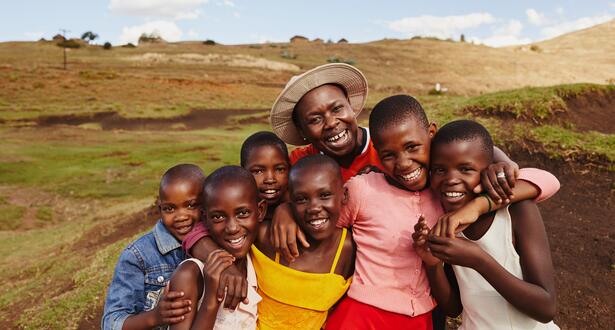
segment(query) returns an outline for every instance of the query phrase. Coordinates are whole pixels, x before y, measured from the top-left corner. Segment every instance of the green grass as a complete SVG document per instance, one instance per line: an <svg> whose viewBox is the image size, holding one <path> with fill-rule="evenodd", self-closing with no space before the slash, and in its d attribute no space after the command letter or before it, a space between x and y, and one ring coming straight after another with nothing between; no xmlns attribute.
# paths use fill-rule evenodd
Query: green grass
<svg viewBox="0 0 615 330"><path fill-rule="evenodd" d="M575 132L558 126L548 125L535 128L530 132L530 136L540 142L549 152L552 157L562 157L574 159L575 156L582 155L592 157L604 157L608 162L615 163L615 135L609 134L603 134L595 131L585 132Z"/></svg>
<svg viewBox="0 0 615 330"><path fill-rule="evenodd" d="M25 211L25 207L9 204L0 204L0 230L13 230L17 228L21 225L21 220L23 215Z"/></svg>
<svg viewBox="0 0 615 330"><path fill-rule="evenodd" d="M592 92L610 92L615 91L615 86L611 85L581 84L572 84L550 87L529 87L518 89L487 94L469 99L464 105L464 110L477 114L484 115L508 115L514 118L519 119L542 122L546 119L551 119L558 113L567 111L567 106L565 100L580 94Z"/></svg>

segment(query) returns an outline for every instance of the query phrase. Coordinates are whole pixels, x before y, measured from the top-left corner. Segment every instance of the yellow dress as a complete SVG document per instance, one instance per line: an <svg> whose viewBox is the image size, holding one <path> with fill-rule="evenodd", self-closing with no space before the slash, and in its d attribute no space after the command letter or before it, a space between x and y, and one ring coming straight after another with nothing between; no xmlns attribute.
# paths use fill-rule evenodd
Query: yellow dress
<svg viewBox="0 0 615 330"><path fill-rule="evenodd" d="M257 329L265 330L274 329L321 329L326 320L328 311L345 293L350 286L351 278L347 280L342 276L334 273L338 261L343 247L347 232L344 227L330 272L326 273L309 273L296 270L279 264L279 254L276 253L275 261L270 259L252 244L253 263L256 272L259 294L263 297L258 306L258 312Z"/></svg>

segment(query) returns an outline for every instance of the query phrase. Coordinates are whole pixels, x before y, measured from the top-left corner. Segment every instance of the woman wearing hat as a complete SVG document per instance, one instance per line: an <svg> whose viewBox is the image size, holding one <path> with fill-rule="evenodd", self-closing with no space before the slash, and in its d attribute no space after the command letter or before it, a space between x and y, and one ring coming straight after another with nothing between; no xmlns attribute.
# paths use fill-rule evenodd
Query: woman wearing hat
<svg viewBox="0 0 615 330"><path fill-rule="evenodd" d="M292 78L274 103L270 117L272 128L275 134L288 144L300 146L291 152L290 158L292 163L305 156L320 153L330 156L339 163L345 181L364 170L381 166L379 159L371 141L368 130L358 126L356 118L363 108L367 98L368 88L365 76L355 67L341 63L335 63L320 66Z"/></svg>

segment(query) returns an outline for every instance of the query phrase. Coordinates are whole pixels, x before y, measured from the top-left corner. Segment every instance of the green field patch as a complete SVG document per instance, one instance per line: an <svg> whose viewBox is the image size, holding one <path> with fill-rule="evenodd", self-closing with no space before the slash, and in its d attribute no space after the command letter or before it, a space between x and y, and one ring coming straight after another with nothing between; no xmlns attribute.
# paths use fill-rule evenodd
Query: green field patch
<svg viewBox="0 0 615 330"><path fill-rule="evenodd" d="M578 160L579 156L587 157L599 161L610 162L612 164L615 160L615 135L609 134L604 134L594 131L579 133L558 126L548 125L533 128L530 132L530 136L544 145L552 157L570 160Z"/></svg>

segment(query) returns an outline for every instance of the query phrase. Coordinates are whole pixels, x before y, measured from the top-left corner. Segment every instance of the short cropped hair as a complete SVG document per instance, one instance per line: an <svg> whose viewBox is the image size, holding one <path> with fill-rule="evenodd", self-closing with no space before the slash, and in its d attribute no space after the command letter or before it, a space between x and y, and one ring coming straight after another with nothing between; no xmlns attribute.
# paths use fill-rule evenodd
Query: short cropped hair
<svg viewBox="0 0 615 330"><path fill-rule="evenodd" d="M258 195L256 182L252 174L242 167L234 165L230 165L228 166L224 166L217 169L206 178L203 187L203 206L206 206L208 193L214 193L222 185L243 184L247 186L249 190L253 192L254 196L258 198Z"/></svg>
<svg viewBox="0 0 615 330"><path fill-rule="evenodd" d="M480 147L487 157L487 158L491 163L493 160L493 152L494 146L492 138L486 128L477 122L470 120L457 120L449 123L440 128L432 140L431 145L433 151L438 145L450 143L456 141L465 141L469 142L480 141Z"/></svg>
<svg viewBox="0 0 615 330"><path fill-rule="evenodd" d="M413 97L408 95L407 95L394 95L381 100L373 109L369 117L369 127L370 133L375 140L377 140L380 133L388 129L394 124L409 120L415 120L423 127L427 130L429 127L429 123L424 110L420 103Z"/></svg>
<svg viewBox="0 0 615 330"><path fill-rule="evenodd" d="M278 148L284 157L286 161L290 164L289 156L287 147L285 143L277 136L274 133L266 131L259 131L249 136L243 143L241 147L240 156L240 163L242 167L245 167L251 154L254 149L264 146L272 146Z"/></svg>
<svg viewBox="0 0 615 330"><path fill-rule="evenodd" d="M292 186L294 180L293 179L299 173L305 170L312 171L316 171L329 170L333 171L343 184L343 178L341 172L340 166L335 160L328 156L319 154L304 157L300 159L291 167L289 175L289 185Z"/></svg>
<svg viewBox="0 0 615 330"><path fill-rule="evenodd" d="M203 171L197 166L193 164L179 164L172 167L165 172L162 177L160 182L159 193L162 194L162 189L169 184L178 181L183 180L187 181L196 182L202 187L205 177Z"/></svg>

